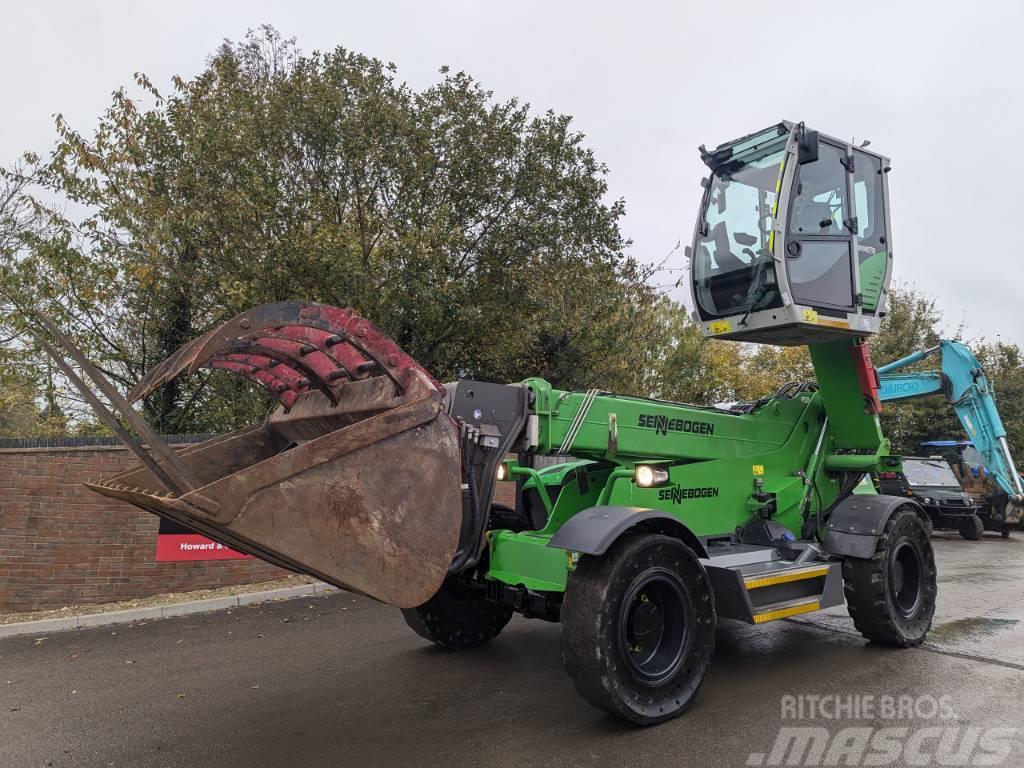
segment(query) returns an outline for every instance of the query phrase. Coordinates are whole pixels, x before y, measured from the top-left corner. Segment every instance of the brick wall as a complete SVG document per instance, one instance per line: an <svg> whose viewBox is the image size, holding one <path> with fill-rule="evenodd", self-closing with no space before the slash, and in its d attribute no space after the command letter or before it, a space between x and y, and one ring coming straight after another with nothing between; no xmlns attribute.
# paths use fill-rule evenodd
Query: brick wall
<svg viewBox="0 0 1024 768"><path fill-rule="evenodd" d="M136 464L133 454L121 447L97 447L0 449L0 611L24 611L75 604L108 602L164 593L268 580L287 575L285 571L256 560L154 563L158 518L127 504L108 499L86 489L80 483L114 474Z"/></svg>
<svg viewBox="0 0 1024 768"><path fill-rule="evenodd" d="M99 495L85 488L81 483L113 475L138 464L133 454L110 438L79 439L99 444L75 447L61 446L62 441L8 440L0 441L0 612L21 611L132 599L156 594L256 582L284 577L288 572L254 559L247 560L156 563L154 559L159 518L131 506ZM515 483L497 483L494 502L515 505ZM186 442L198 442L199 436L189 436Z"/></svg>

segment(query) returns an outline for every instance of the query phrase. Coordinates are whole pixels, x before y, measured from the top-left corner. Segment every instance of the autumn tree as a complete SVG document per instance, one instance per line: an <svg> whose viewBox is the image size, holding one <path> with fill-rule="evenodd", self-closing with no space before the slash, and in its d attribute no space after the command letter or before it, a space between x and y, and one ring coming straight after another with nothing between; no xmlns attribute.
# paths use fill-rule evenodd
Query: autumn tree
<svg viewBox="0 0 1024 768"><path fill-rule="evenodd" d="M19 275L24 303L48 307L100 365L124 389L186 340L256 304L299 298L357 307L442 380L468 376L507 381L542 372L560 386L598 386L636 392L643 372L631 363L633 352L645 346L653 298L645 269L627 255L619 226L624 203L607 200L607 172L564 114L537 113L516 99L500 101L468 75L443 70L439 82L419 92L400 82L392 65L342 48L305 55L271 28L262 28L239 43L226 42L192 80L176 78L167 94L139 74L136 95L119 89L93 132L83 132L57 118L58 141L49 158L33 158L27 171L42 192L35 200L59 199L60 205L38 204L55 229L48 238L38 238ZM260 414L267 403L238 382L217 375L168 385L144 403L148 419L164 431L227 429Z"/></svg>

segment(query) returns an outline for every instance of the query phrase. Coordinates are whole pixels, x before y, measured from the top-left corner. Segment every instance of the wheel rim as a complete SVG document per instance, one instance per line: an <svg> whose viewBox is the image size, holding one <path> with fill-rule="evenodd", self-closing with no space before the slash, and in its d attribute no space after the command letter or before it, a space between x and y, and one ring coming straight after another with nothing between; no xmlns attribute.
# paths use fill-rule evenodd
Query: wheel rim
<svg viewBox="0 0 1024 768"><path fill-rule="evenodd" d="M692 604L685 588L676 575L663 569L652 569L637 578L622 602L619 625L619 637L626 666L633 678L650 685L657 685L672 677L682 664L689 633L688 627L692 622Z"/></svg>
<svg viewBox="0 0 1024 768"><path fill-rule="evenodd" d="M920 550L911 540L904 538L899 541L893 551L891 565L890 589L894 603L901 614L907 616L913 615L922 601L924 568Z"/></svg>

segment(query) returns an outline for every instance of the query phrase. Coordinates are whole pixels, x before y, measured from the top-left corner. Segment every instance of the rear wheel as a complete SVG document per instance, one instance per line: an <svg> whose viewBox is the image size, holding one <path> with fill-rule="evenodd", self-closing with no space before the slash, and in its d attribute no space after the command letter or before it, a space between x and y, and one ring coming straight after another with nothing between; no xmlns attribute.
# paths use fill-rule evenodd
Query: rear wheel
<svg viewBox="0 0 1024 768"><path fill-rule="evenodd" d="M431 599L419 607L401 610L405 621L420 636L448 650L462 650L484 644L498 635L510 620L513 612L512 608L487 599L470 589L465 576L454 576L446 579L441 588Z"/></svg>
<svg viewBox="0 0 1024 768"><path fill-rule="evenodd" d="M530 522L517 512L515 508L503 504L495 503L491 507L490 516L488 522L488 529L501 529L510 530L514 532L520 532L533 529Z"/></svg>
<svg viewBox="0 0 1024 768"><path fill-rule="evenodd" d="M960 535L965 539L975 541L982 538L984 531L984 525L981 519L975 514L961 522L959 528Z"/></svg>
<svg viewBox="0 0 1024 768"><path fill-rule="evenodd" d="M881 644L903 647L920 646L931 626L937 590L934 556L926 525L913 509L904 507L895 511L886 524L883 535L876 541L876 551L870 559L846 558L843 563L844 588L849 612L857 629L864 637Z"/></svg>
<svg viewBox="0 0 1024 768"><path fill-rule="evenodd" d="M712 657L716 620L711 588L706 573L692 550L680 541L664 535L629 535L617 541L603 557L584 557L569 580L561 614L563 663L578 692L595 707L642 725L655 724L680 715L696 696Z"/></svg>

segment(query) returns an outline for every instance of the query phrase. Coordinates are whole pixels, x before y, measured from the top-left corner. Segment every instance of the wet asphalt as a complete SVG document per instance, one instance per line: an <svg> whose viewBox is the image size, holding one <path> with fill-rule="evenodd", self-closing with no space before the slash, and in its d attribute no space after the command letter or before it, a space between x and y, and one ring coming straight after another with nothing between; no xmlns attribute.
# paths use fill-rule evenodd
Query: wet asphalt
<svg viewBox="0 0 1024 768"><path fill-rule="evenodd" d="M937 724L955 736L973 729L1024 727L1024 533L1007 540L990 535L975 543L939 535L935 539L940 575L939 607L929 642L921 649L894 651L865 644L841 609L755 628L732 622L720 623L715 659L696 703L681 719L644 730L614 720L580 700L560 665L558 625L516 618L499 638L484 648L451 655L433 648L409 631L397 610L344 593L151 622L0 640L0 768L72 767L437 766L738 766L768 764L781 727L804 725L823 728L833 737L845 727L907 727L910 735ZM793 704L835 695L875 706L876 712L793 721ZM890 765L936 764L937 730L896 756ZM1024 766L1024 736L1012 735L999 765ZM878 709L899 700L910 703L901 719L883 718ZM948 711L936 715L935 701Z"/></svg>

